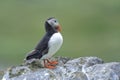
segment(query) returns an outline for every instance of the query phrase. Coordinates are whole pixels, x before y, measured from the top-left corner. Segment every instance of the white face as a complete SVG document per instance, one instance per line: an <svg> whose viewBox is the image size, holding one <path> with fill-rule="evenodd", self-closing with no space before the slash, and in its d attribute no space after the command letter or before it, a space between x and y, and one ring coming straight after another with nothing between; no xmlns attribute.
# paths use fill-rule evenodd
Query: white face
<svg viewBox="0 0 120 80"><path fill-rule="evenodd" d="M53 18L53 19L48 20L47 22L53 27L55 27L59 25L58 21L57 20Z"/></svg>

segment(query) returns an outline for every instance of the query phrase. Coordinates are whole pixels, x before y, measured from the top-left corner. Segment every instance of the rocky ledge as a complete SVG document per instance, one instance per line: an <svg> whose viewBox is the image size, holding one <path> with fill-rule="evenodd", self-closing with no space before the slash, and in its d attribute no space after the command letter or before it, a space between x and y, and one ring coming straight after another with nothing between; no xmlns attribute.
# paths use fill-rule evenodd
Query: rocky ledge
<svg viewBox="0 0 120 80"><path fill-rule="evenodd" d="M24 62L22 65L14 67L9 68L5 73L2 80L120 80L120 62L116 62L104 63L103 60L97 57L82 57L73 59L65 57L58 57L54 58L51 58L51 60L58 60L59 64L57 65L55 69L51 69L43 68L43 64L41 60L34 59L29 61Z"/></svg>

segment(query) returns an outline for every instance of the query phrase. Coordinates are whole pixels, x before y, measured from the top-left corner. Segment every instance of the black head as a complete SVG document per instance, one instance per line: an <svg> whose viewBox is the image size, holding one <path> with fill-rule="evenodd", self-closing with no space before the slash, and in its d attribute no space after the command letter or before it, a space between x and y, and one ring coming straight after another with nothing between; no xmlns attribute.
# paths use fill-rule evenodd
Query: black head
<svg viewBox="0 0 120 80"><path fill-rule="evenodd" d="M45 26L46 32L60 32L61 30L61 28L59 23L54 17L50 17L52 18L47 19L45 23Z"/></svg>

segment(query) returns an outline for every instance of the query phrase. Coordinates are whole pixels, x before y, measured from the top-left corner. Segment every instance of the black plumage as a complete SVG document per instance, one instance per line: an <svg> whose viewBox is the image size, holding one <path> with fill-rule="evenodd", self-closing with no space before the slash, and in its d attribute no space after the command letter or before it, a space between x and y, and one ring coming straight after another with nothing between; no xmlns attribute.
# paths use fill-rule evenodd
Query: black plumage
<svg viewBox="0 0 120 80"><path fill-rule="evenodd" d="M40 41L37 45L34 50L29 53L26 58L26 60L33 59L33 58L38 59L40 59L43 55L47 54L49 49L48 44L49 41L52 35L57 32L57 30L53 28L53 27L49 25L47 21L45 23L45 27L46 33L44 37L43 37L41 41L40 39ZM51 19L50 17L48 20Z"/></svg>

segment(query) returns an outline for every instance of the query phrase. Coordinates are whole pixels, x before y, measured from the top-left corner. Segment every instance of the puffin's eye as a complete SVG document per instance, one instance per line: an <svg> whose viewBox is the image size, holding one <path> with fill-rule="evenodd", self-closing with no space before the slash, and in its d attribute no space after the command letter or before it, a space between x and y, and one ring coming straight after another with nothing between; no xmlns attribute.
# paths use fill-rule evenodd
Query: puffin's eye
<svg viewBox="0 0 120 80"><path fill-rule="evenodd" d="M54 20L55 23L58 21Z"/></svg>

